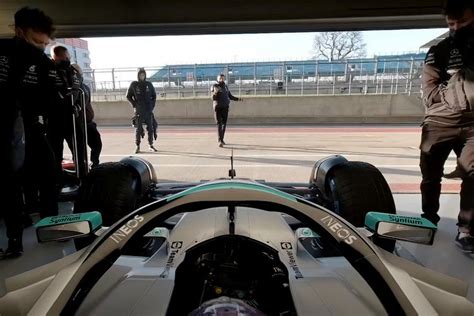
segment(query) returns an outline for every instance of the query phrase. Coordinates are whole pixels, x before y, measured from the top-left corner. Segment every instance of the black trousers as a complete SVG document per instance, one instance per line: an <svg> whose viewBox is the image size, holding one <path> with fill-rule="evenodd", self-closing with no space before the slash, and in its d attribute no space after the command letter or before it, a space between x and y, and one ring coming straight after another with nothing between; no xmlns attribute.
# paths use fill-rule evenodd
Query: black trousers
<svg viewBox="0 0 474 316"><path fill-rule="evenodd" d="M436 223L439 219L437 213L439 209L439 201L441 189L441 180L443 175L444 165L451 151L454 150L458 156L457 163L465 175L462 180L460 196L460 211L458 215L458 221L459 231L474 234L474 124L466 127L458 127L440 126L436 124L425 123L422 130L422 137L420 147L421 152L420 159L420 165L422 176L421 187L423 216Z"/></svg>
<svg viewBox="0 0 474 316"><path fill-rule="evenodd" d="M226 128L227 121L228 117L229 108L228 106L226 107L217 107L216 106L214 116L215 114L215 119L217 126L218 141L224 141L224 139Z"/></svg>
<svg viewBox="0 0 474 316"><path fill-rule="evenodd" d="M57 185L58 181L56 170L56 159L52 148L46 136L44 127L40 124L31 127L25 126L25 161L22 180L22 185L24 189L25 199L27 203L26 208L31 210L31 203L37 203L41 217L58 215Z"/></svg>
<svg viewBox="0 0 474 316"><path fill-rule="evenodd" d="M146 113L144 114L137 114L136 130L135 137L135 142L137 146L141 143L141 139L144 134L143 125L145 123L148 136L148 141L149 145L153 145L154 128L153 127L154 120L153 113Z"/></svg>
<svg viewBox="0 0 474 316"><path fill-rule="evenodd" d="M3 218L6 228L6 235L9 240L15 239L21 241L22 234L23 230L22 215L24 208L22 188L22 175L24 167L24 161L26 148L23 146L25 138L25 132L23 126L23 118L19 112L14 113L5 103L4 114L5 121L0 126L0 147L3 151L0 155L0 172L3 185L0 191L0 199L1 203L0 210L0 218Z"/></svg>
<svg viewBox="0 0 474 316"><path fill-rule="evenodd" d="M23 231L22 213L24 209L24 204L22 192L22 180L21 171L13 172L10 170L7 171L3 173L2 172L5 183L4 187L0 196L2 200L1 215L4 219L6 230L7 238L21 240Z"/></svg>
<svg viewBox="0 0 474 316"><path fill-rule="evenodd" d="M70 116L59 118L50 119L48 127L48 137L56 159L56 174L59 180L59 187L62 187L62 165L64 145L64 141L66 141L71 152L74 153L73 149L74 147L74 136L73 121L72 114ZM81 116L81 119L75 119L76 131L76 141L77 145L78 161L74 162L79 169L79 177L82 178L85 176L87 167L85 163L86 146L84 134L84 124ZM73 155L73 159L75 160L75 155Z"/></svg>
<svg viewBox="0 0 474 316"><path fill-rule="evenodd" d="M102 143L101 136L97 128L97 126L95 122L92 121L87 124L87 143L91 150L90 155L90 159L93 165L95 165L99 164L100 152L101 154L102 147Z"/></svg>

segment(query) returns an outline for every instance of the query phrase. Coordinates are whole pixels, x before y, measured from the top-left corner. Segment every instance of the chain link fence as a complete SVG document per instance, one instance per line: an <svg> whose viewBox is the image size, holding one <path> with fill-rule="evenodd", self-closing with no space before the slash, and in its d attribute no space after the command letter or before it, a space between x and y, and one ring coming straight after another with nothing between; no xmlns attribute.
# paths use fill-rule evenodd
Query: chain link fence
<svg viewBox="0 0 474 316"><path fill-rule="evenodd" d="M421 77L424 55L418 54L409 58L380 58L329 62L318 61L269 62L190 65L179 65L159 67L145 67L148 77L155 87L158 98L165 98L169 99L210 97L210 88L215 83L217 74L225 73L228 85L232 93L237 96L274 96L283 95L287 96L308 95L347 95L394 94L419 95L421 88ZM125 96L130 83L136 79L138 69L132 68L106 69L85 70L85 81L93 88L93 101L119 101L126 100Z"/></svg>

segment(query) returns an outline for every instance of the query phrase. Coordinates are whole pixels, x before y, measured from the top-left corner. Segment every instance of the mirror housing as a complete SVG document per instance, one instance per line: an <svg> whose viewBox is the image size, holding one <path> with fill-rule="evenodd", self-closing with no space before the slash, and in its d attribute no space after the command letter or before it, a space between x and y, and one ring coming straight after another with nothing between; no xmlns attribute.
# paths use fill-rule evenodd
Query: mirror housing
<svg viewBox="0 0 474 316"><path fill-rule="evenodd" d="M365 227L377 236L382 238L417 243L428 245L432 245L437 228L435 225L425 218L404 216L392 214L373 212L366 213L365 222Z"/></svg>
<svg viewBox="0 0 474 316"><path fill-rule="evenodd" d="M66 215L53 216L44 218L35 225L37 238L40 243L52 241L63 241L87 236L98 230L102 224L101 214L98 212L88 212L86 213L82 213Z"/></svg>

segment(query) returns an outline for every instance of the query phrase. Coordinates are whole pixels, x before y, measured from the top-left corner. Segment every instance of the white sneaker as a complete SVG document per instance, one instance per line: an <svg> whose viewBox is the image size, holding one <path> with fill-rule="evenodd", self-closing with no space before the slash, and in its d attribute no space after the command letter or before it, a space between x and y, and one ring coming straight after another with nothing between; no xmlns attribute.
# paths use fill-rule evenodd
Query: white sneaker
<svg viewBox="0 0 474 316"><path fill-rule="evenodd" d="M455 242L458 247L462 249L463 252L470 253L474 253L474 237L467 233L458 232L458 233L455 239Z"/></svg>

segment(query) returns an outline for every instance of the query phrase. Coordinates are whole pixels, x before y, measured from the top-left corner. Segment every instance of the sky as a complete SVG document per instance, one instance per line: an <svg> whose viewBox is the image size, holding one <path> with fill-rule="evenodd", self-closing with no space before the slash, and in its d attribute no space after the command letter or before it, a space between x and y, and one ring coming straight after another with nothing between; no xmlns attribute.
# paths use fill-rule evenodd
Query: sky
<svg viewBox="0 0 474 316"><path fill-rule="evenodd" d="M162 66L169 64L182 64L230 62L263 61L300 60L311 58L314 33L306 33L249 34L229 35L203 35L181 36L129 37L103 38L84 38L88 41L92 68L97 69L103 68L144 67ZM443 33L448 29L421 29L417 30L364 31L363 36L366 44L367 56L394 54L410 52L418 52L420 46Z"/></svg>

